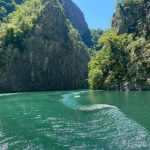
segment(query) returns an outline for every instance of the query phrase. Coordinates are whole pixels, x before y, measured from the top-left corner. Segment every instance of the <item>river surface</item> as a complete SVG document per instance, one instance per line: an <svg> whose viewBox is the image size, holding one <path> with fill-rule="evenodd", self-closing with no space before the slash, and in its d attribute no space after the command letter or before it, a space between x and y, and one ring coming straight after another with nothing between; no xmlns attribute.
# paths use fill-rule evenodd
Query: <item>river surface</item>
<svg viewBox="0 0 150 150"><path fill-rule="evenodd" d="M0 150L150 150L150 92L126 92L104 91L98 91L85 90L81 91L49 92L32 93L0 94Z"/></svg>

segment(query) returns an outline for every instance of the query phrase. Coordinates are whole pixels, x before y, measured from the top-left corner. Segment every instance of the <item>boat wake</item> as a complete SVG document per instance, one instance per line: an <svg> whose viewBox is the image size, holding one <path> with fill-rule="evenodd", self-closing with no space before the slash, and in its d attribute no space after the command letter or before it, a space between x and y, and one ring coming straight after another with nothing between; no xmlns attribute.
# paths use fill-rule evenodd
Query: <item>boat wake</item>
<svg viewBox="0 0 150 150"><path fill-rule="evenodd" d="M64 95L64 97L62 101L66 106L74 110L86 111L90 111L94 113L86 113L83 120L81 122L77 123L78 127L82 130L78 133L78 137L83 138L94 138L96 142L91 145L93 149L94 148L97 149L98 147L102 149L103 149L103 144L101 143L105 143L104 145L105 148L110 149L123 150L121 149L128 150L143 149L147 150L150 149L150 136L148 131L142 126L135 121L129 118L118 108L117 107L105 104L100 104L90 105L88 106L79 104L79 100L76 99L75 95L79 95L82 93L71 93L73 94ZM80 149L79 145L84 147L81 148L86 149L90 149L91 147L87 145L82 145L82 143L81 143L77 146L75 146L74 149ZM108 147L105 145L107 143Z"/></svg>
<svg viewBox="0 0 150 150"><path fill-rule="evenodd" d="M59 149L82 150L90 150L94 149L99 150L150 150L150 135L148 131L141 125L137 122L128 117L117 107L106 104L94 104L89 105L88 101L83 100L88 96L83 92L67 92L70 94L59 94L58 98L48 96L44 94L40 99L36 99L39 95L33 97L29 94L27 98L22 94L19 98L7 97L5 101L0 101L0 150L13 149L39 149L44 150L49 148L52 149ZM54 103L49 103L48 98L55 99ZM11 98L13 99L13 103L10 103ZM59 96L63 96L62 100Z"/></svg>
<svg viewBox="0 0 150 150"><path fill-rule="evenodd" d="M105 104L94 104L96 105L86 106L82 106L78 108L81 110L86 111L90 111L99 110L107 108L118 109L117 107Z"/></svg>
<svg viewBox="0 0 150 150"><path fill-rule="evenodd" d="M84 106L83 104L83 106L78 103L77 98L78 98L82 97L80 95L86 91L82 91L80 92L75 92L71 94L67 94L63 95L63 97L62 102L67 106L70 108L74 109L74 110L89 111L99 110L109 108L114 109L118 109L117 107L105 104L101 104L89 105Z"/></svg>

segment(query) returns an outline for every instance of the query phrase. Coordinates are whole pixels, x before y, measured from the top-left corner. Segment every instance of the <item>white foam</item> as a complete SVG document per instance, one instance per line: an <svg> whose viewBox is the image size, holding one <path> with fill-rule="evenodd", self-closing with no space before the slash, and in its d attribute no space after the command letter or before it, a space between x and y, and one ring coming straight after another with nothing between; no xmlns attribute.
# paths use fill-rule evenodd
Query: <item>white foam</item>
<svg viewBox="0 0 150 150"><path fill-rule="evenodd" d="M80 98L81 96L80 95L76 95L75 98Z"/></svg>
<svg viewBox="0 0 150 150"><path fill-rule="evenodd" d="M108 108L119 109L117 107L105 104L94 104L96 105L87 106L83 106L79 108L80 110L89 111L98 110Z"/></svg>
<svg viewBox="0 0 150 150"><path fill-rule="evenodd" d="M72 94L76 95L81 93L80 92L75 92Z"/></svg>
<svg viewBox="0 0 150 150"><path fill-rule="evenodd" d="M88 92L86 91L81 91L79 92L73 92L74 95L77 95Z"/></svg>
<svg viewBox="0 0 150 150"><path fill-rule="evenodd" d="M79 98L82 96L78 95L82 92L86 92L87 91L82 91L80 92L74 92L73 95L69 94L67 94L63 95L64 98L62 99L64 104L69 107L75 110L90 111L103 109L108 108L118 109L117 107L105 104L101 104L89 105L81 106L83 105L78 104L77 100L73 98Z"/></svg>
<svg viewBox="0 0 150 150"><path fill-rule="evenodd" d="M0 145L0 150L7 150L8 148L8 143Z"/></svg>
<svg viewBox="0 0 150 150"><path fill-rule="evenodd" d="M1 139L4 135L1 130L0 132L0 137Z"/></svg>
<svg viewBox="0 0 150 150"><path fill-rule="evenodd" d="M8 96L22 94L20 93L6 93L4 94L0 94L0 98L2 96Z"/></svg>
<svg viewBox="0 0 150 150"><path fill-rule="evenodd" d="M87 91L82 91L79 93L85 93L89 91Z"/></svg>

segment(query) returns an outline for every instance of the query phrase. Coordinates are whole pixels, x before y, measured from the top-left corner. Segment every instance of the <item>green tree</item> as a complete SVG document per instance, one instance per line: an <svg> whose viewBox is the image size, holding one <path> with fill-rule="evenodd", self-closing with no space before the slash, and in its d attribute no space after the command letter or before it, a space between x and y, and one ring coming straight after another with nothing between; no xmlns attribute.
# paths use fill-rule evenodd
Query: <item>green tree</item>
<svg viewBox="0 0 150 150"><path fill-rule="evenodd" d="M98 41L100 37L103 33L103 30L99 29L93 29L91 30L91 34L93 45L93 49L97 51L99 51L102 47L102 46Z"/></svg>
<svg viewBox="0 0 150 150"><path fill-rule="evenodd" d="M117 35L113 32L111 31L107 32L105 32L99 40L99 43L103 45L103 47L101 51L97 53L95 57L93 57L89 63L89 73L88 80L89 84L92 89L98 89L106 86L114 82L115 83L119 85L125 79L127 72L128 65L130 61L130 57L128 49L128 45L133 41L133 37L131 34L127 34Z"/></svg>
<svg viewBox="0 0 150 150"><path fill-rule="evenodd" d="M117 3L122 3L120 4L126 5L136 3L141 3L147 0L117 0Z"/></svg>
<svg viewBox="0 0 150 150"><path fill-rule="evenodd" d="M21 5L21 6L17 8L17 10L12 13L6 18L5 22L1 24L0 29L0 41L4 43L3 44L7 45L11 43L16 45L16 47L18 43L20 43L20 39L24 39L23 38L27 32L31 31L34 25L34 23L40 14L44 6L42 5L42 1L40 0L26 0L26 2ZM19 42L18 41L19 39Z"/></svg>

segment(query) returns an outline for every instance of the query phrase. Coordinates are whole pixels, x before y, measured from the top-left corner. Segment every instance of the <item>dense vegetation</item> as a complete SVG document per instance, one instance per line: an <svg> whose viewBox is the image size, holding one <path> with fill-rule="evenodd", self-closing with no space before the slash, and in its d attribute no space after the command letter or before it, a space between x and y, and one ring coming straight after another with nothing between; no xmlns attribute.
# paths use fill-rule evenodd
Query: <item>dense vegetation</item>
<svg viewBox="0 0 150 150"><path fill-rule="evenodd" d="M89 64L89 69L88 82L91 88L94 89L139 89L143 88L148 89L149 85L150 85L149 81L150 75L150 48L149 33L150 35L149 29L149 25L147 21L145 16L143 15L146 10L146 6L147 2L140 0L135 1L129 0L118 1L122 4L119 9L114 16L115 18L114 27L112 31L104 32L102 36L99 36L99 39L96 45L102 45L102 49L98 52L96 52L94 56L93 55ZM126 12L128 6L128 11L129 13L129 9L133 9L136 16L135 24L130 27L131 22L129 17L132 15ZM143 27L143 29L138 24L140 19L140 23ZM144 6L145 10L141 10L144 12L139 12ZM124 19L127 22L123 23ZM140 2L145 2L143 4ZM130 5L132 2L132 6ZM130 21L128 24L128 20ZM118 24L115 23L118 22ZM139 9L138 7L139 4Z"/></svg>
<svg viewBox="0 0 150 150"><path fill-rule="evenodd" d="M91 49L98 51L100 50L102 46L100 44L98 41L103 32L103 30L99 29L92 29L91 32L91 36L93 44L93 48Z"/></svg>
<svg viewBox="0 0 150 150"><path fill-rule="evenodd" d="M148 1L149 0L117 0L117 2L122 4L125 5L136 3L136 4Z"/></svg>
<svg viewBox="0 0 150 150"><path fill-rule="evenodd" d="M74 19L76 21L76 16L72 15L70 17L70 8L74 7L77 15L82 15L79 17L84 19L80 10L75 7L73 2L68 5L64 6L64 2L68 2L70 1L52 0L27 0L17 3L17 1L11 0L8 4L11 6L15 6L10 12L5 14L1 21L0 28L0 91L6 92L46 90L58 90L82 88L87 85L86 78L87 80L87 63L89 58L86 49L85 45L81 37L82 37L81 33L84 34L90 29L83 30L80 28L80 24L86 27L86 22L81 20L79 24L77 21L76 28L73 23Z"/></svg>
<svg viewBox="0 0 150 150"><path fill-rule="evenodd" d="M144 47L147 43L145 39L143 38L139 38L135 40L134 39L132 34L127 34L115 35L117 34L111 31L103 34L104 35L100 38L99 43L103 45L103 47L101 51L96 54L91 60L89 64L89 79L88 81L92 89L97 89L110 87L115 86L120 86L116 88L122 88L120 87L123 82L128 81L135 80L135 82L141 80L146 80L146 78L145 77L150 71L145 61L142 57L145 57L141 55L148 55L146 53L144 54ZM140 77L137 73L137 68L141 71L145 71L145 75ZM148 51L146 48L145 51Z"/></svg>
<svg viewBox="0 0 150 150"><path fill-rule="evenodd" d="M0 75L1 73L5 67L5 65L9 56L9 54L10 53L6 52L6 48L10 46L13 47L9 44L14 44L12 45L16 48L22 49L21 45L23 40L28 32L31 31L38 16L42 10L44 6L42 4L41 0L27 0L26 2L21 5L21 7L17 7L16 9L18 10L14 11L7 6L9 6L13 8L14 5L16 5L16 3L20 3L24 1L6 1L4 2L2 7L4 6L9 10L13 11L11 14L6 17L0 25ZM2 1L1 2L2 4ZM6 4L8 5L5 5Z"/></svg>
<svg viewBox="0 0 150 150"><path fill-rule="evenodd" d="M41 0L27 0L23 5L22 3L22 7L18 7L17 11L15 11L5 19L5 21L1 24L0 29L0 41L4 43L7 45L11 43L14 44L18 45L23 38L23 37L25 34L27 32L31 30L34 24L33 22L36 21L36 20L42 9L43 8Z"/></svg>
<svg viewBox="0 0 150 150"><path fill-rule="evenodd" d="M22 3L26 0L0 0L0 20L1 22L3 18L8 17L6 16L12 12L17 9L17 5L23 4Z"/></svg>

